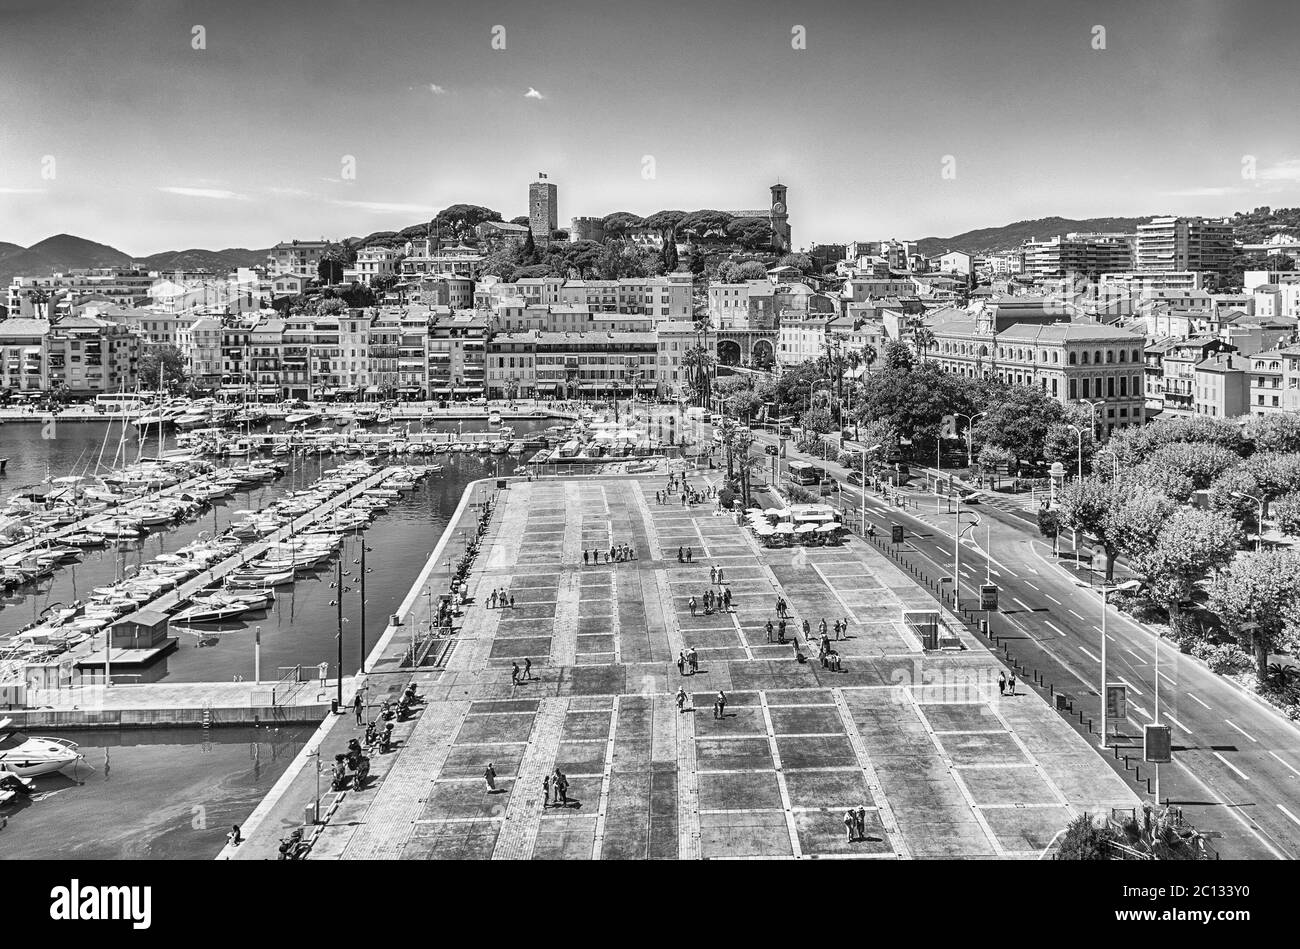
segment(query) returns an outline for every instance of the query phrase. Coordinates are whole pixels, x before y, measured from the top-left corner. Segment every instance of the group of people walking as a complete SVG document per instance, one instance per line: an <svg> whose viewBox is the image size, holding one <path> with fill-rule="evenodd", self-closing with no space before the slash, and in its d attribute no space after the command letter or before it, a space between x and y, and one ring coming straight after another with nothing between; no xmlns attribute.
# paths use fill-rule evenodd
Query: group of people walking
<svg viewBox="0 0 1300 949"><path fill-rule="evenodd" d="M612 562L625 562L635 559L635 550L628 544L612 545L608 550L591 549L590 551L584 548L582 554L584 565L598 564L603 553L604 563L608 564Z"/></svg>
<svg viewBox="0 0 1300 949"><path fill-rule="evenodd" d="M692 563L693 550L690 546L685 547L679 546L677 557L679 563Z"/></svg>
<svg viewBox="0 0 1300 949"><path fill-rule="evenodd" d="M543 792L543 805L544 809L553 805L567 808L568 804L567 792L569 787L569 781L560 768L556 767L554 771L544 776L542 784Z"/></svg>
<svg viewBox="0 0 1300 949"><path fill-rule="evenodd" d="M1014 672L1010 674L1009 680L1005 672L1000 672L998 677L999 691L1001 695L1016 695L1016 676Z"/></svg>
<svg viewBox="0 0 1300 949"><path fill-rule="evenodd" d="M526 681L530 681L534 678L531 674L531 659L526 657L524 660L524 668L521 670L517 662L512 662L512 685L516 686L521 684Z"/></svg>
<svg viewBox="0 0 1300 949"><path fill-rule="evenodd" d="M680 651L676 662L680 675L695 675L698 671L698 656L694 647L688 647L686 650Z"/></svg>
<svg viewBox="0 0 1300 949"><path fill-rule="evenodd" d="M488 597L488 604L489 608L513 608L515 605L513 594L503 589L494 589Z"/></svg>
<svg viewBox="0 0 1300 949"><path fill-rule="evenodd" d="M846 829L846 838L849 843L866 840L866 820L867 812L865 806L859 806L856 812L851 808L846 810L843 818L843 822Z"/></svg>
<svg viewBox="0 0 1300 949"><path fill-rule="evenodd" d="M709 616L716 610L721 610L727 612L731 612L732 595L730 589L726 588L720 593L716 593L710 588L702 595L704 614ZM687 604L690 609L692 617L696 615L700 605L695 596L691 595Z"/></svg>

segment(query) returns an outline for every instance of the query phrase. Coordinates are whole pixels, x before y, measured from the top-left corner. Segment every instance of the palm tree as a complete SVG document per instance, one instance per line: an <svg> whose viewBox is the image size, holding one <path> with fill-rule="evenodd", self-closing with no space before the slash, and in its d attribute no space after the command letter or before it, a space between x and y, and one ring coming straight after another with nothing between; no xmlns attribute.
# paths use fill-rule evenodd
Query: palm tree
<svg viewBox="0 0 1300 949"><path fill-rule="evenodd" d="M708 406L710 391L710 371L714 361L713 357L703 345L697 345L687 350L683 358L683 362L688 371L688 376L696 397L695 401L697 405Z"/></svg>
<svg viewBox="0 0 1300 949"><path fill-rule="evenodd" d="M51 298L50 292L40 288L35 288L27 292L26 297L33 305L34 314L36 319L48 319L49 309L49 302Z"/></svg>
<svg viewBox="0 0 1300 949"><path fill-rule="evenodd" d="M923 326L915 329L912 334L913 342L923 359L928 359L928 350L936 345L936 340L932 331L928 328Z"/></svg>

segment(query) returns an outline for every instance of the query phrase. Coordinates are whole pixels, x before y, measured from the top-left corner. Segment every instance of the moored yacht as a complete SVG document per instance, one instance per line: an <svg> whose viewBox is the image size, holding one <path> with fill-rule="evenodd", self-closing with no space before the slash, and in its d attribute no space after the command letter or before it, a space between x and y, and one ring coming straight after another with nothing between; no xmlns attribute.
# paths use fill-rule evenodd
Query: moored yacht
<svg viewBox="0 0 1300 949"><path fill-rule="evenodd" d="M55 772L80 759L82 755L77 750L77 744L65 739L42 737L29 737L13 728L11 718L0 719L0 772L9 772L24 778L28 778Z"/></svg>

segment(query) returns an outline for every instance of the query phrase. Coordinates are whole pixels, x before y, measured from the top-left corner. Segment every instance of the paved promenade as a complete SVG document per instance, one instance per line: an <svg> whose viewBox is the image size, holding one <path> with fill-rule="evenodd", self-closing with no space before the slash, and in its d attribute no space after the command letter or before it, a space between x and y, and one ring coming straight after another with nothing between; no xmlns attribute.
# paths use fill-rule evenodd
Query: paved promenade
<svg viewBox="0 0 1300 949"><path fill-rule="evenodd" d="M900 619L902 609L934 607L927 595L880 555L855 539L837 547L767 551L731 519L713 515L713 505L657 504L663 477L514 481L501 497L470 579L472 602L443 665L416 675L429 702L415 718L398 726L399 748L375 759L376 782L363 791L328 796L331 816L316 839L311 858L576 859L1037 857L1075 813L1138 803L1120 779L1048 705L1022 684L1014 698L998 695L999 662L963 633L964 651L927 654ZM799 634L808 663L796 662L792 646L765 641L777 594L785 597L793 616L790 629L847 619L847 639L832 644L844 659L840 673L823 668ZM228 857L266 858L290 822L291 800ZM693 616L687 602L710 588L710 566L721 566L733 611ZM637 552L632 562L584 564L582 551L624 543ZM568 806L543 803L542 779L558 767L568 778ZM847 807L865 809L864 833L848 841L842 815ZM687 646L698 650L699 673L681 676L674 659ZM315 781L314 766L284 780L290 798ZM335 719L329 743L344 743L356 730L350 716ZM532 679L512 685L510 664L531 660ZM500 588L514 596L514 607L489 609L488 597ZM385 676L385 691L397 693L410 674ZM715 718L712 703L719 689L728 697L724 718ZM487 790L483 772L490 761L496 772L496 792ZM677 547L692 547L694 564L678 564ZM684 712L673 699L680 686L689 694Z"/></svg>

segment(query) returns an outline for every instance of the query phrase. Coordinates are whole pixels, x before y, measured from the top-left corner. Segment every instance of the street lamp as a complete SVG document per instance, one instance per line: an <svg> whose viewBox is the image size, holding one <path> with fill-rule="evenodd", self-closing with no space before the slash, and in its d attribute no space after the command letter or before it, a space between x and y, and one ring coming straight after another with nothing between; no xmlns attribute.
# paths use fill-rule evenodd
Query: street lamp
<svg viewBox="0 0 1300 949"><path fill-rule="evenodd" d="M1232 496L1243 499L1248 499L1256 502L1259 506L1259 514L1256 551L1262 550L1262 536L1264 528L1264 506L1267 495L1256 496L1240 491L1233 491Z"/></svg>
<svg viewBox="0 0 1300 949"><path fill-rule="evenodd" d="M1119 480L1119 460L1117 452L1109 448L1102 448L1096 452L1096 455L1108 454L1112 457L1114 468L1114 480Z"/></svg>
<svg viewBox="0 0 1300 949"><path fill-rule="evenodd" d="M1078 443L1077 459L1078 465L1078 469L1077 480L1082 481L1082 429L1072 423L1067 426L1074 431L1077 437Z"/></svg>
<svg viewBox="0 0 1300 949"><path fill-rule="evenodd" d="M955 519L954 542L954 611L960 611L960 547L961 537L964 532L960 523L960 494L957 498ZM967 526L972 529L980 524L981 518L976 512L968 512L975 515L976 520Z"/></svg>
<svg viewBox="0 0 1300 949"><path fill-rule="evenodd" d="M953 413L955 418L963 418L967 419L968 423L966 434L966 439L968 447L968 469L972 467L972 432L974 420L987 415L987 412L980 412L972 415L968 415L963 413Z"/></svg>

